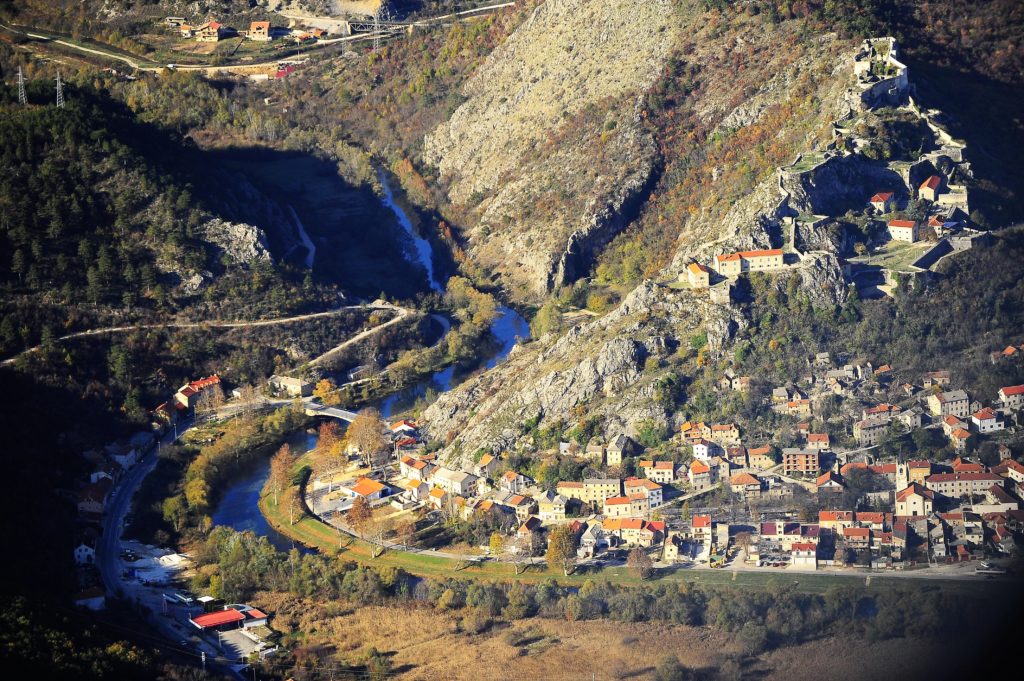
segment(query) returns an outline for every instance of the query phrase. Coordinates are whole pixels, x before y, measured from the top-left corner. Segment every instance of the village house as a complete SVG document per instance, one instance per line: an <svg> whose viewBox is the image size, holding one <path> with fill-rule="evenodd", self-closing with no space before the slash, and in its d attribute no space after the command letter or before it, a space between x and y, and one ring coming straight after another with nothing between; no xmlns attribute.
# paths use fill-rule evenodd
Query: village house
<svg viewBox="0 0 1024 681"><path fill-rule="evenodd" d="M416 480L425 481L429 479L435 466L429 462L406 455L400 458L399 465L400 475L405 478Z"/></svg>
<svg viewBox="0 0 1024 681"><path fill-rule="evenodd" d="M427 499L430 505L434 508L440 510L445 508L449 505L450 496L446 491L439 487L435 487L430 490Z"/></svg>
<svg viewBox="0 0 1024 681"><path fill-rule="evenodd" d="M213 388L220 384L220 378L215 374L211 376L193 381L181 387L175 394L174 398L176 403L187 409L191 409L195 407L202 393Z"/></svg>
<svg viewBox="0 0 1024 681"><path fill-rule="evenodd" d="M872 196L869 202L872 208L878 213L883 214L891 212L895 206L895 196L893 192L889 191L879 192Z"/></svg>
<svg viewBox="0 0 1024 681"><path fill-rule="evenodd" d="M815 543L801 542L797 542L791 545L791 566L795 569L808 569L815 570L817 567L817 547Z"/></svg>
<svg viewBox="0 0 1024 681"><path fill-rule="evenodd" d="M521 525L517 529L516 534L517 540L524 540L534 535L541 533L543 529L541 520L538 517L530 516L523 520Z"/></svg>
<svg viewBox="0 0 1024 681"><path fill-rule="evenodd" d="M966 451L971 435L969 431L964 428L957 428L951 432L949 437L952 445L955 451L960 452Z"/></svg>
<svg viewBox="0 0 1024 681"><path fill-rule="evenodd" d="M595 463L595 465L600 466L604 464L605 450L605 444L593 438L586 446L584 453L585 457L589 459Z"/></svg>
<svg viewBox="0 0 1024 681"><path fill-rule="evenodd" d="M534 500L530 497L519 495L512 495L504 500L503 505L509 507L513 511L520 522L524 521L535 512L537 506Z"/></svg>
<svg viewBox="0 0 1024 681"><path fill-rule="evenodd" d="M853 435L858 444L862 446L868 446L877 444L888 431L889 423L889 419L885 417L875 416L856 422L853 427Z"/></svg>
<svg viewBox="0 0 1024 681"><path fill-rule="evenodd" d="M675 481L676 469L676 463L669 461L660 461L640 460L639 467L645 477L658 483L663 484L669 484Z"/></svg>
<svg viewBox="0 0 1024 681"><path fill-rule="evenodd" d="M621 481L615 478L601 479L585 479L582 483L565 481L556 483L556 491L568 499L575 499L595 510L600 509L607 498L621 495Z"/></svg>
<svg viewBox="0 0 1024 681"><path fill-rule="evenodd" d="M968 424L955 416L947 415L941 421L941 426L943 433L946 437L951 437L954 431L961 429L967 429Z"/></svg>
<svg viewBox="0 0 1024 681"><path fill-rule="evenodd" d="M250 28L247 37L248 39L256 41L271 41L271 26L269 21L255 21L250 23Z"/></svg>
<svg viewBox="0 0 1024 681"><path fill-rule="evenodd" d="M692 442L692 449L693 455L696 459L707 462L720 451L719 445L709 440L702 439Z"/></svg>
<svg viewBox="0 0 1024 681"><path fill-rule="evenodd" d="M1024 404L1024 384L1012 386L1002 387L998 392L998 396L1000 401L1005 408L1013 410L1019 410Z"/></svg>
<svg viewBox="0 0 1024 681"><path fill-rule="evenodd" d="M388 495L388 487L380 482L364 477L358 479L354 485L348 489L348 493L354 497L362 497L369 501L380 499Z"/></svg>
<svg viewBox="0 0 1024 681"><path fill-rule="evenodd" d="M854 522L854 513L851 511L837 510L828 510L824 511L819 511L818 525L820 529L825 529L840 533L844 527L853 526Z"/></svg>
<svg viewBox="0 0 1024 681"><path fill-rule="evenodd" d="M816 479L816 488L818 493L833 494L842 493L845 488L843 481L837 474L832 471L827 471Z"/></svg>
<svg viewBox="0 0 1024 681"><path fill-rule="evenodd" d="M474 472L478 477L487 479L491 478L500 466L500 460L492 454L488 453L483 455L474 467Z"/></svg>
<svg viewBox="0 0 1024 681"><path fill-rule="evenodd" d="M433 484L443 489L450 494L457 496L468 497L475 496L477 492L479 477L467 472L450 470L442 467L435 472L432 478Z"/></svg>
<svg viewBox="0 0 1024 681"><path fill-rule="evenodd" d="M871 535L871 530L868 528L852 527L845 527L842 531L841 536L849 548L855 550L867 549L870 547Z"/></svg>
<svg viewBox="0 0 1024 681"><path fill-rule="evenodd" d="M197 42L217 42L225 36L225 28L219 22L211 21L201 25L194 30L194 34Z"/></svg>
<svg viewBox="0 0 1024 681"><path fill-rule="evenodd" d="M921 408L916 406L909 409L901 411L895 418L900 422L909 430L913 430L922 427L922 412Z"/></svg>
<svg viewBox="0 0 1024 681"><path fill-rule="evenodd" d="M761 496L762 486L761 480L752 474L744 472L735 475L730 478L730 484L732 492L740 495L745 499L757 498Z"/></svg>
<svg viewBox="0 0 1024 681"><path fill-rule="evenodd" d="M811 407L810 400L806 399L799 399L786 402L780 410L781 411L786 414L801 417L807 417L811 415Z"/></svg>
<svg viewBox="0 0 1024 681"><path fill-rule="evenodd" d="M268 385L273 392L278 394L282 393L290 397L306 397L312 394L313 385L311 381L305 379L287 376L272 375L268 381Z"/></svg>
<svg viewBox="0 0 1024 681"><path fill-rule="evenodd" d="M1024 465L1012 459L1007 459L1002 461L991 469L992 472L1004 478L1014 481L1019 487L1024 481Z"/></svg>
<svg viewBox="0 0 1024 681"><path fill-rule="evenodd" d="M558 521L564 520L566 516L566 505L568 500L563 496L555 492L547 491L537 499L538 507L538 515L541 520L545 522Z"/></svg>
<svg viewBox="0 0 1024 681"><path fill-rule="evenodd" d="M819 458L819 452L808 450L802 450L798 448L785 448L783 451L783 471L785 475L804 474L817 474L820 465Z"/></svg>
<svg viewBox="0 0 1024 681"><path fill-rule="evenodd" d="M762 271L782 268L784 264L784 252L780 249L771 249L769 250L745 251L719 255L715 255L715 266L719 274L723 276L737 276L742 273L754 271Z"/></svg>
<svg viewBox="0 0 1024 681"><path fill-rule="evenodd" d="M105 508L105 505L113 486L112 482L108 479L104 478L97 482L89 484L80 492L77 505L78 514L85 517L92 517L101 516Z"/></svg>
<svg viewBox="0 0 1024 681"><path fill-rule="evenodd" d="M920 199L926 200L932 202L938 201L939 195L942 192L943 178L937 175L930 175L919 187L918 195Z"/></svg>
<svg viewBox="0 0 1024 681"><path fill-rule="evenodd" d="M695 515L691 520L691 532L694 539L700 543L710 546L712 543L714 535L714 525L711 515Z"/></svg>
<svg viewBox="0 0 1024 681"><path fill-rule="evenodd" d="M922 380L922 387L926 389L936 386L943 387L949 385L951 381L951 372L947 370L941 370L939 371L924 373Z"/></svg>
<svg viewBox="0 0 1024 681"><path fill-rule="evenodd" d="M826 433L809 433L807 437L807 443L809 448L820 452L829 450L830 446L830 436Z"/></svg>
<svg viewBox="0 0 1024 681"><path fill-rule="evenodd" d="M700 460L694 460L688 468L687 477L691 485L698 491L706 489L714 485L716 481L712 476L712 468L706 463Z"/></svg>
<svg viewBox="0 0 1024 681"><path fill-rule="evenodd" d="M964 390L954 390L930 395L926 401L932 414L938 416L944 416L951 415L961 418L967 418L970 412L970 403L968 395Z"/></svg>
<svg viewBox="0 0 1024 681"><path fill-rule="evenodd" d="M504 473L499 480L499 484L500 488L512 494L520 494L524 493L526 489L532 482L528 477L511 470Z"/></svg>
<svg viewBox="0 0 1024 681"><path fill-rule="evenodd" d="M718 424L711 426L711 440L716 443L722 446L731 445L738 445L740 442L740 432L738 426L733 423L728 424Z"/></svg>
<svg viewBox="0 0 1024 681"><path fill-rule="evenodd" d="M907 483L916 483L920 485L924 485L925 480L931 473L931 462L927 460L912 460L907 463Z"/></svg>
<svg viewBox="0 0 1024 681"><path fill-rule="evenodd" d="M603 515L608 518L637 517L648 514L650 508L647 495L645 494L637 494L632 496L624 496L610 497L604 501L603 510Z"/></svg>
<svg viewBox="0 0 1024 681"><path fill-rule="evenodd" d="M690 287L694 289L707 288L710 286L710 269L701 264L695 262L687 265L686 270L686 277Z"/></svg>
<svg viewBox="0 0 1024 681"><path fill-rule="evenodd" d="M396 487L403 490L401 493L407 500L413 503L419 503L427 501L431 488L429 484L422 480L409 478L400 480L396 483Z"/></svg>
<svg viewBox="0 0 1024 681"><path fill-rule="evenodd" d="M761 447L750 448L747 453L749 466L756 469L763 470L773 467L777 463L772 455L772 450L770 445L766 445Z"/></svg>
<svg viewBox="0 0 1024 681"><path fill-rule="evenodd" d="M663 490L661 485L649 479L640 479L632 477L626 479L623 486L625 495L631 498L637 495L646 495L648 499L648 504L650 508L654 508L663 504Z"/></svg>
<svg viewBox="0 0 1024 681"><path fill-rule="evenodd" d="M930 475L925 482L926 487L934 492L953 499L959 498L965 495L983 494L991 485L1000 483L1002 479L999 475L992 473L967 471L969 472L938 473Z"/></svg>
<svg viewBox="0 0 1024 681"><path fill-rule="evenodd" d="M889 236L894 241L914 243L918 240L918 226L916 221L910 220L905 220L895 219L889 221L887 224Z"/></svg>
<svg viewBox="0 0 1024 681"><path fill-rule="evenodd" d="M137 447L130 442L115 442L105 446L104 451L111 461L117 464L121 469L126 471L137 463L139 459L139 453Z"/></svg>
<svg viewBox="0 0 1024 681"><path fill-rule="evenodd" d="M984 434L1003 430L1004 426L1003 422L999 420L996 412L990 408L987 407L972 414L971 421L975 430L980 433Z"/></svg>
<svg viewBox="0 0 1024 681"><path fill-rule="evenodd" d="M629 437L624 434L619 434L611 439L606 449L606 464L609 466L620 466L624 457L628 457L633 455L635 451L635 444Z"/></svg>
<svg viewBox="0 0 1024 681"><path fill-rule="evenodd" d="M622 546L628 547L633 546L650 547L660 543L665 531L665 523L661 521L649 521L638 518L607 519L602 525L604 531L616 537Z"/></svg>
<svg viewBox="0 0 1024 681"><path fill-rule="evenodd" d="M862 410L862 419L866 419L874 417L881 418L888 421L901 412L901 408L899 406L886 403L882 403L871 407L867 407Z"/></svg>
<svg viewBox="0 0 1024 681"><path fill-rule="evenodd" d="M702 439L711 439L711 427L703 422L695 422L685 421L679 428L680 432L685 440L690 442Z"/></svg>

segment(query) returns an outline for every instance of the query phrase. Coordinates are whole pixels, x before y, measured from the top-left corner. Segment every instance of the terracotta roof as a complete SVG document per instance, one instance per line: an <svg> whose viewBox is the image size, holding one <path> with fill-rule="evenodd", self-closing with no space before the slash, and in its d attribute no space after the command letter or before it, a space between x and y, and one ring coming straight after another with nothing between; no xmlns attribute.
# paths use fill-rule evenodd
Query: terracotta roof
<svg viewBox="0 0 1024 681"><path fill-rule="evenodd" d="M711 426L711 431L718 431L722 432L734 430L738 428L733 424L716 424Z"/></svg>
<svg viewBox="0 0 1024 681"><path fill-rule="evenodd" d="M826 433L810 433L807 437L808 442L820 442L829 443L829 435Z"/></svg>
<svg viewBox="0 0 1024 681"><path fill-rule="evenodd" d="M694 474L700 474L709 472L710 468L704 463L698 460L694 460L690 466L690 471Z"/></svg>
<svg viewBox="0 0 1024 681"><path fill-rule="evenodd" d="M968 431L962 428L958 428L951 433L952 437L963 440L969 438L970 434Z"/></svg>
<svg viewBox="0 0 1024 681"><path fill-rule="evenodd" d="M360 496L368 496L372 494L378 493L386 488L386 486L376 481L364 477L359 479L353 487L351 488L354 493Z"/></svg>
<svg viewBox="0 0 1024 681"><path fill-rule="evenodd" d="M760 447L752 448L747 451L750 456L769 455L771 451L771 447L768 445Z"/></svg>
<svg viewBox="0 0 1024 681"><path fill-rule="evenodd" d="M791 550L795 552L800 551L805 551L816 552L817 547L814 543L806 542L800 542L792 544Z"/></svg>
<svg viewBox="0 0 1024 681"><path fill-rule="evenodd" d="M1019 385L1011 386L1001 388L999 392L1006 396L1011 396L1020 395L1024 394L1024 384Z"/></svg>
<svg viewBox="0 0 1024 681"><path fill-rule="evenodd" d="M990 473L970 471L968 472L959 472L938 474L934 474L926 478L926 482L934 482L938 483L945 482L950 482L962 480L967 481L977 480L984 481L1000 481L1000 476Z"/></svg>
<svg viewBox="0 0 1024 681"><path fill-rule="evenodd" d="M816 485L820 487L821 486L828 483L833 482L837 484L842 485L842 481L832 471L828 471L816 479Z"/></svg>
<svg viewBox="0 0 1024 681"><path fill-rule="evenodd" d="M993 420L997 418L997 414L989 407L985 407L972 415L973 418L979 420Z"/></svg>
<svg viewBox="0 0 1024 681"><path fill-rule="evenodd" d="M771 249L765 250L744 251L722 255L717 255L716 259L720 262L736 260L742 258L748 259L761 257L782 256L784 252L782 249Z"/></svg>
<svg viewBox="0 0 1024 681"><path fill-rule="evenodd" d="M907 463L909 469L920 469L922 468L927 469L931 469L931 462L927 460L912 460Z"/></svg>
<svg viewBox="0 0 1024 681"><path fill-rule="evenodd" d="M888 200L893 196L893 192L879 192L872 196L870 200L871 203L878 202L883 202Z"/></svg>
<svg viewBox="0 0 1024 681"><path fill-rule="evenodd" d="M687 267L688 270L694 273L709 273L709 269L706 267L698 263L690 263Z"/></svg>
<svg viewBox="0 0 1024 681"><path fill-rule="evenodd" d="M245 611L245 615L250 618L255 619L264 619L268 617L268 615L261 611L253 607L252 609Z"/></svg>
<svg viewBox="0 0 1024 681"><path fill-rule="evenodd" d="M941 184L942 179L937 175L932 175L920 185L921 189L927 188L932 189L937 189Z"/></svg>
<svg viewBox="0 0 1024 681"><path fill-rule="evenodd" d="M840 510L836 511L819 511L819 522L843 520L852 521L854 516L852 511L847 511Z"/></svg>
<svg viewBox="0 0 1024 681"><path fill-rule="evenodd" d="M845 527L843 530L843 535L847 537L870 537L870 528Z"/></svg>
<svg viewBox="0 0 1024 681"><path fill-rule="evenodd" d="M736 475L731 478L730 483L733 485L760 485L759 479L749 473L744 472Z"/></svg>
<svg viewBox="0 0 1024 681"><path fill-rule="evenodd" d="M481 466L485 466L495 460L494 456L490 454L484 454L481 458L477 464Z"/></svg>
<svg viewBox="0 0 1024 681"><path fill-rule="evenodd" d="M444 490L439 487L436 487L430 490L429 496L436 499L441 499L447 494Z"/></svg>
<svg viewBox="0 0 1024 681"><path fill-rule="evenodd" d="M898 228L912 228L916 225L915 221L907 220L890 220L887 225L891 228L895 227Z"/></svg>
<svg viewBox="0 0 1024 681"><path fill-rule="evenodd" d="M556 488L578 489L582 489L584 486L582 482L565 481L561 481L556 484Z"/></svg>
<svg viewBox="0 0 1024 681"><path fill-rule="evenodd" d="M255 21L250 24L250 30L256 30L261 28L269 31L270 25L270 21Z"/></svg>
<svg viewBox="0 0 1024 681"><path fill-rule="evenodd" d="M692 527L696 528L711 527L711 515L698 515L692 517L691 524Z"/></svg>

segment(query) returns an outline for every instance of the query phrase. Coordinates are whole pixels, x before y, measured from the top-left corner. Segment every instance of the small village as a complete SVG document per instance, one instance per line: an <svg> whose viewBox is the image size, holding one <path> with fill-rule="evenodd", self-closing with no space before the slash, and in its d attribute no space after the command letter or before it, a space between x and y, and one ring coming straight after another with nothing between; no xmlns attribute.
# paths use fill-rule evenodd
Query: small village
<svg viewBox="0 0 1024 681"><path fill-rule="evenodd" d="M509 466L514 453L483 453L470 468L450 468L425 446L415 422L401 419L388 426L392 452L369 463L356 450L349 450L350 466L314 477L306 491L309 508L323 520L349 532L357 532L345 517L360 498L392 521L410 513L439 524L469 522L485 517L498 538L476 551L476 558L519 561L544 554L545 537L554 526L570 526L580 562L601 566L625 558L624 551L639 547L658 564L714 568L814 570L828 568L904 569L961 563L982 574L999 572L985 560L1017 554L1015 538L1024 527L1020 496L1024 470L1006 443L1019 430L1024 404L1024 385L1005 386L985 404L950 384L950 372L942 369L922 376L916 384L893 382L891 365L835 364L827 352L808 359L808 374L796 383L775 388L767 405L793 422L779 439L750 441L736 424L682 423L674 436L672 460L649 459L640 445L625 434L584 443L566 442L539 456L581 463L581 479L538 482ZM884 443L906 437L941 437L952 460L916 460L884 455ZM719 383L722 391L745 391L751 378L725 374ZM839 398L843 419L819 417L820 405ZM993 354L993 361L1018 361L1022 348L1010 347ZM841 419L849 425L842 433L835 427Z"/></svg>

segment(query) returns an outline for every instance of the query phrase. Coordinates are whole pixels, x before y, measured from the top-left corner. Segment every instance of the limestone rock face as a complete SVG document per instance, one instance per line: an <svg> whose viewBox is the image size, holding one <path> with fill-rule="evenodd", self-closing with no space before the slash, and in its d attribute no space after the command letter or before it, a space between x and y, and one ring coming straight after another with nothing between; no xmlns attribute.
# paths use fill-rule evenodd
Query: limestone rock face
<svg viewBox="0 0 1024 681"><path fill-rule="evenodd" d="M835 254L826 252L816 252L803 258L803 266L800 270L801 282L801 289L809 298L815 307L829 307L845 303L847 299L849 288L843 277L841 267Z"/></svg>
<svg viewBox="0 0 1024 681"><path fill-rule="evenodd" d="M218 218L214 218L203 224L200 228L201 238L219 247L234 263L245 264L256 261L268 262L272 259L267 243L265 232L258 227L244 223L236 223L228 222Z"/></svg>
<svg viewBox="0 0 1024 681"><path fill-rule="evenodd" d="M513 351L504 363L441 395L424 413L422 421L430 436L448 444L441 457L453 462L468 463L473 452L481 448L499 450L515 447L524 421L540 415L542 426L559 421L571 423L581 410L590 415L600 415L604 436L622 431L635 434L638 424L644 421L666 422L667 414L654 400L658 358L664 357L702 330L707 332L712 356L725 350L733 336L748 323L729 307L712 305L705 295L668 289L646 280L623 299L619 307L602 318L574 327L560 337L548 336Z"/></svg>
<svg viewBox="0 0 1024 681"><path fill-rule="evenodd" d="M631 209L647 188L657 157L656 145L640 122L638 98L655 81L669 53L674 35L670 20L673 4L668 0L628 3L617 0L550 0L541 5L502 45L492 52L463 89L468 100L424 140L424 159L437 167L452 202L473 208L476 224L468 230L469 253L476 262L498 276L516 299L536 299L554 287L582 276L598 250L625 226Z"/></svg>

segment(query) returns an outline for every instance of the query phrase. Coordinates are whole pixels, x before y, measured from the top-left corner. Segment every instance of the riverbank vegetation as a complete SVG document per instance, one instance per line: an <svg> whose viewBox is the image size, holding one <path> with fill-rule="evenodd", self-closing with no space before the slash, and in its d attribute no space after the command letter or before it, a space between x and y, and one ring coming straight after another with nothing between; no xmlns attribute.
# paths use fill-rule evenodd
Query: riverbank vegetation
<svg viewBox="0 0 1024 681"><path fill-rule="evenodd" d="M941 638L984 629L996 602L977 594L968 599L959 594L956 587L923 591L891 582L869 588L849 582L836 583L817 594L797 590L789 580L719 586L689 582L662 582L625 586L596 577L577 587L560 586L554 579L531 582L464 580L456 577L419 579L393 567L374 568L322 555L277 552L265 539L217 527L194 553L199 566L199 588L216 590L216 595L233 601L264 598L281 605L277 594L329 604L335 616L355 607L412 607L446 614L454 630L470 646L475 635L528 618L559 621L604 620L625 623L651 622L707 628L727 634L739 643L736 662L742 664L766 651L815 640L835 632L849 638L877 641L902 637ZM358 664L358 658L328 652L338 641L324 621L299 621L279 615L276 622L293 648L284 658L316 679L315 664L306 666L299 661L312 655L319 665ZM329 622L333 615L325 611L322 618Z"/></svg>

